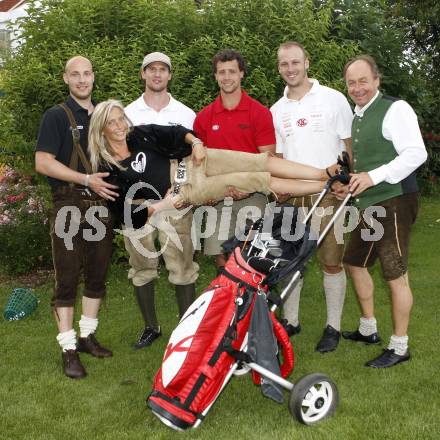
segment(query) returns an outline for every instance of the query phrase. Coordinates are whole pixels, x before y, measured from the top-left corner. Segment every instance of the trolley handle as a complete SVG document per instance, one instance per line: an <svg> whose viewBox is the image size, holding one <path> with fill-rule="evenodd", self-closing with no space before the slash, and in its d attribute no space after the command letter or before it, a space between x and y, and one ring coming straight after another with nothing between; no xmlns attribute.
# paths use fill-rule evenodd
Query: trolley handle
<svg viewBox="0 0 440 440"><path fill-rule="evenodd" d="M344 150L340 156L339 155L337 160L337 164L340 165L340 173L338 174L344 174L349 175L352 171L350 162L350 158L347 152L345 151Z"/></svg>
<svg viewBox="0 0 440 440"><path fill-rule="evenodd" d="M346 185L350 182L351 176L347 174L342 173L340 174L336 174L330 178L327 182L326 187L326 189L330 189L335 182L339 182L345 185Z"/></svg>

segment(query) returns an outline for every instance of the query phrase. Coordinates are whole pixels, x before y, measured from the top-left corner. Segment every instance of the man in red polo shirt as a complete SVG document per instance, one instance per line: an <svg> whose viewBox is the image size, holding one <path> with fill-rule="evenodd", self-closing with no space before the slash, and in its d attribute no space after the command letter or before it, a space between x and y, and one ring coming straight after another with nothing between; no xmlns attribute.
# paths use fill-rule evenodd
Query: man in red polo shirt
<svg viewBox="0 0 440 440"><path fill-rule="evenodd" d="M256 154L269 151L275 152L275 134L271 114L268 108L249 96L241 87L241 81L246 72L246 68L244 58L239 52L227 49L219 52L213 57L212 70L220 90L220 94L215 101L201 110L196 117L194 124L194 130L198 136L208 148L213 148L248 152ZM225 259L221 246L224 241L236 232L237 216L241 208L245 208L243 214L249 209L250 217L257 218L263 215L267 200L265 195L258 193L250 195L239 193L231 188L231 195L234 201L228 198L215 206L217 213L215 232L209 237L205 239L204 250L206 255L215 255L217 267L225 266ZM227 219L232 208L230 221Z"/></svg>

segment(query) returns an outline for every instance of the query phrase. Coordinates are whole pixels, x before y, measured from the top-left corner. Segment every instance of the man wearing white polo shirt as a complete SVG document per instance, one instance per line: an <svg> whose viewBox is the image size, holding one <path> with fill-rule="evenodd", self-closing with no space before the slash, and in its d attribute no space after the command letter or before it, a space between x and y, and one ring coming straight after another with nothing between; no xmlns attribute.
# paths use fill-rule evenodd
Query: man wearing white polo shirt
<svg viewBox="0 0 440 440"><path fill-rule="evenodd" d="M276 133L276 153L287 159L316 167L325 168L335 162L338 155L345 149L351 156L351 133L352 113L349 103L343 94L333 89L320 85L318 81L308 78L309 61L304 48L300 43L292 41L281 44L278 50L278 70L286 85L284 95L271 107ZM322 338L316 346L316 350L323 353L335 350L339 342L341 319L346 287L346 278L342 263L344 244L337 241L334 227L327 234L318 251L318 255L323 273L323 280L327 309L327 321ZM284 305L284 315L290 323L288 329L290 334L300 333L301 328L299 322L299 302L302 283L302 278L292 291ZM328 194L319 205L326 210L317 210L311 225L322 231L341 202L333 194ZM316 195L291 199L291 203L298 207L310 208L316 200ZM342 227L342 219L336 227Z"/></svg>
<svg viewBox="0 0 440 440"><path fill-rule="evenodd" d="M189 129L193 129L193 123L196 115L194 111L182 103L173 98L168 91L168 84L172 77L171 68L171 59L166 55L159 52L156 52L146 55L143 61L141 71L141 76L145 83L145 91L139 98L128 105L124 110L134 125L150 124L167 125L172 125L179 124Z"/></svg>
<svg viewBox="0 0 440 440"><path fill-rule="evenodd" d="M181 125L189 129L193 129L193 123L196 115L193 110L173 98L168 92L168 84L172 76L170 59L165 53L155 52L145 56L142 63L141 76L145 83L145 89L143 94L125 108L125 112L134 125L152 124L163 125ZM170 223L174 227L182 245L182 251L177 248L174 242L156 230L141 239L142 244L150 253L155 253L155 240L158 236L165 264L169 272L169 282L174 283L180 318L195 298L195 282L198 276L199 267L193 260L193 248L191 237L192 211L177 220L170 219ZM148 346L161 335L161 331L156 314L154 296L154 279L158 277L157 268L158 258L145 258L139 254L139 258L135 258L138 254L128 238L124 237L126 246L129 251L131 268L128 276L132 280L137 300L145 322L145 327L134 348L142 348Z"/></svg>

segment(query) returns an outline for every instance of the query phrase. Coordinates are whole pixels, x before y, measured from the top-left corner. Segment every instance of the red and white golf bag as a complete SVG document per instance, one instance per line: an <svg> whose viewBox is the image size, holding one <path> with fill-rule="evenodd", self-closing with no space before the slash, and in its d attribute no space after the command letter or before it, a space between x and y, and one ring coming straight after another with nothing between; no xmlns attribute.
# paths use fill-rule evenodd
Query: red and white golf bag
<svg viewBox="0 0 440 440"><path fill-rule="evenodd" d="M277 321L274 313L302 275L307 262L332 225L343 212L352 195L348 194L321 235L317 237L310 229L308 224L313 212L336 180L346 184L349 180L349 159L346 153L338 162L344 172L330 178L314 205L304 219L300 220L298 209L288 204L277 206L247 228L244 240L234 237L223 245L224 251L231 254L221 275L215 278L207 289L188 309L173 332L165 352L162 365L155 377L152 391L147 400L147 404L155 415L166 425L179 431L199 425L233 374L239 374L238 367L244 372L251 370L254 383L261 385L262 394L280 403L283 399L282 389L290 390L289 411L296 419L306 424L313 424L332 414L338 402L337 386L327 376L320 373L305 375L295 385L285 379L293 369L294 359L292 346L283 325ZM267 290L288 277L289 281L278 298ZM297 235L297 226L302 226L302 234Z"/></svg>
<svg viewBox="0 0 440 440"><path fill-rule="evenodd" d="M248 341L248 331L257 295L266 293L267 287L261 287L266 276L249 266L241 255L240 249L236 248L229 258L223 273L213 280L208 288L189 308L172 334L165 352L162 365L155 377L152 391L147 400L147 404L156 416L163 422L174 429L181 430L198 426L236 369L241 360L249 361L249 355L245 352ZM284 378L293 370L293 350L286 332L271 312L270 318L275 336L281 349L282 361L280 372ZM254 383L260 384L261 380L259 375L253 372Z"/></svg>

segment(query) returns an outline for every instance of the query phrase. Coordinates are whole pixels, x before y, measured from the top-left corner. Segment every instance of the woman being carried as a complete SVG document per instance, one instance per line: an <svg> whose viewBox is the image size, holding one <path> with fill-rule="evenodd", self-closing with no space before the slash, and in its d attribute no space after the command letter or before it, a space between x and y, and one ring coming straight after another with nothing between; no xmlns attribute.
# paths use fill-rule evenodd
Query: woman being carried
<svg viewBox="0 0 440 440"><path fill-rule="evenodd" d="M257 154L205 148L202 142L193 135L191 131L181 126L169 126L149 125L133 127L119 101L109 100L97 105L91 119L89 134L89 148L93 172L101 171L110 171L110 181L119 187L119 197L115 200L103 190L101 196L115 202L114 206L122 213L124 202L132 203L133 196L128 201L126 196L133 184L137 184L136 200L161 200L144 209L141 221L137 221L134 227L141 227L154 212L172 207L179 208L186 205L200 205L207 201L222 200L231 186L244 193L262 192L263 193L290 194L301 196L321 192L329 175L329 170L322 170L269 155L268 153ZM333 165L330 171L331 175L337 171L337 165Z"/></svg>

